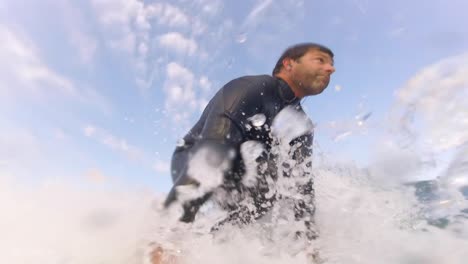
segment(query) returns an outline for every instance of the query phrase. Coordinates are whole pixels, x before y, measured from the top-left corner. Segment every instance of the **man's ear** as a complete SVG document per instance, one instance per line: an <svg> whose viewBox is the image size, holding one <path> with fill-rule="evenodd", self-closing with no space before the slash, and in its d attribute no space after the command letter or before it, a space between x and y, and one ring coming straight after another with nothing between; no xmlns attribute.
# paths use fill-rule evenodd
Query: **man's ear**
<svg viewBox="0 0 468 264"><path fill-rule="evenodd" d="M287 58L283 59L282 63L284 68L288 70L290 70L292 66L291 65L292 61L291 58Z"/></svg>

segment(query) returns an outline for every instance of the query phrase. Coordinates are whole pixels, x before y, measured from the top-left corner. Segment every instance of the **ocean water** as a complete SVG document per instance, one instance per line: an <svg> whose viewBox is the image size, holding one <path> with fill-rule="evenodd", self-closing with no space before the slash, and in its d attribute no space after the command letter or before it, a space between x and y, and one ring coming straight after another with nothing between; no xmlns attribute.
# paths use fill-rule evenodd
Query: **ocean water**
<svg viewBox="0 0 468 264"><path fill-rule="evenodd" d="M0 234L0 263L51 263L55 264L114 263L149 263L150 252L157 246L161 246L180 263L315 263L307 254L318 253L321 263L465 263L468 258L468 184L466 144L457 148L448 164L439 176L432 180L412 182L389 181L387 175L381 176L388 166L394 166L395 159L390 159L389 164L380 161L377 167L359 168L354 163L334 162L332 158L317 153L321 161L314 169L316 197L316 227L320 234L317 240L307 244L289 237L296 229L290 218L267 220L242 228L227 226L213 235L209 230L225 214L210 202L202 209L196 222L192 224L185 224L177 221L182 209L176 205L167 210L160 209L165 195L134 187L85 184L55 181L33 186L22 184L5 175L0 180ZM285 215L293 215L287 204L280 204L285 211Z"/></svg>
<svg viewBox="0 0 468 264"><path fill-rule="evenodd" d="M1 220L0 263L149 263L149 253L155 245L161 245L171 254L177 256L179 263L312 263L306 253L318 251L323 263L465 263L468 256L468 212L467 197L460 191L447 189L440 181L425 182L397 187L383 187L378 185L368 172L343 164L323 167L315 171L317 198L316 220L321 237L308 246L287 237L288 232L293 232L294 226L286 222L276 222L272 225L261 223L242 229L227 227L215 235L210 234L209 230L212 224L223 216L221 212L207 206L202 210L200 219L193 224L184 224L176 222L181 210L175 206L166 212L159 209L163 196L139 190L111 189L81 189L72 184L60 183L48 183L39 188L14 185L11 181L2 181L0 196Z"/></svg>

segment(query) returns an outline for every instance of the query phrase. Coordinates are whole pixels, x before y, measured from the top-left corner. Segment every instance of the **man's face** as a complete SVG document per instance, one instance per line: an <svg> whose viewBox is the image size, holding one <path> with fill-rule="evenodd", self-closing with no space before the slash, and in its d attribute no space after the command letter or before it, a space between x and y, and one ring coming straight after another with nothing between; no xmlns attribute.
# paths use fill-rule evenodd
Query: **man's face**
<svg viewBox="0 0 468 264"><path fill-rule="evenodd" d="M303 96L320 94L328 86L331 75L335 70L331 56L326 53L315 49L310 50L303 56L297 60L291 60L291 66L290 71L292 80L299 89Z"/></svg>

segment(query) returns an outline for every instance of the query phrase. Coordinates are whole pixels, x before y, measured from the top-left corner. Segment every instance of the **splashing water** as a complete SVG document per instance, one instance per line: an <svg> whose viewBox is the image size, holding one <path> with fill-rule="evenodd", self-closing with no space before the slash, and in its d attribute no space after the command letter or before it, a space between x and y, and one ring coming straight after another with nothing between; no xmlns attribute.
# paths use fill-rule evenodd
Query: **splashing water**
<svg viewBox="0 0 468 264"><path fill-rule="evenodd" d="M292 229L290 222L276 223L273 227L260 223L243 229L227 228L215 236L209 235L209 229L224 213L214 210L209 203L202 211L198 221L191 225L179 223L180 209L175 207L168 211L152 210L152 204L162 204L162 197L155 200L153 194L142 194L138 192L81 189L64 184L49 185L33 189L14 185L10 182L3 181L0 188L0 206L2 214L0 229L3 238L0 243L0 263L149 263L148 257L152 242L164 245L165 249L179 257L181 263L311 263L304 252L292 252L296 246L291 240L280 240L274 243L268 240L273 234L289 233ZM325 164L315 170L315 181L317 210L316 217L320 237L312 246L318 250L325 263L463 263L468 257L468 240L466 222L459 221L442 228L429 224L421 214L424 209L413 194L411 188L384 188L376 185L369 173L349 165ZM460 171L466 163L465 147L449 168L444 186L460 187L466 179L466 170ZM438 217L450 215L447 211L438 213ZM462 214L458 211L451 214Z"/></svg>
<svg viewBox="0 0 468 264"><path fill-rule="evenodd" d="M162 197L155 200L153 193L142 194L138 192L81 190L65 184L32 189L1 182L0 205L2 212L0 223L2 233L0 263L147 263L151 242L163 244L166 249L178 256L181 263L309 263L305 254L290 255L288 251L296 245L289 243L269 244L267 231L271 230L259 224L244 229L226 228L215 237L208 235L209 227L224 216L219 212L205 208L199 221L191 225L177 222L180 211L174 207L168 212L153 210L151 204L162 204ZM466 224L455 224L444 229L428 224L419 214L422 207L408 189L388 189L376 187L366 173L347 165L335 166L316 169L317 220L320 236L314 247L318 248L325 263L463 263L468 256L465 250L468 246ZM287 232L292 229L289 223L278 224L274 227L277 232Z"/></svg>
<svg viewBox="0 0 468 264"><path fill-rule="evenodd" d="M0 178L0 231L2 235L0 242L0 263L142 263L137 261L143 254L141 250L144 242L141 235L145 233L144 229L153 218L150 205L154 195L149 192L128 191L122 188L105 188L101 189L94 186L78 187L76 183L68 183L50 182L33 188L10 180L3 174Z"/></svg>
<svg viewBox="0 0 468 264"><path fill-rule="evenodd" d="M266 121L266 116L263 114L257 114L253 116L249 118L248 117L248 121L250 121L254 127L260 127L264 125Z"/></svg>
<svg viewBox="0 0 468 264"><path fill-rule="evenodd" d="M468 259L468 143L466 97L467 89L466 64L459 65L462 60L449 59L423 70L421 75L399 91L401 113L394 119L399 125L390 134L391 143L368 169L358 168L351 163L334 163L332 157L322 156L320 164L314 166L316 198L316 222L320 235L309 247L319 252L322 263L435 263L465 263ZM132 188L111 186L99 187L83 184L54 182L37 186L23 185L4 173L0 175L0 263L49 263L53 264L126 263L132 264L149 263L149 253L156 243L178 258L178 263L313 263L307 255L304 245L287 237L295 227L288 220L287 203L275 207L285 218L267 219L241 229L229 226L214 234L210 233L211 226L226 215L213 203L208 203L202 208L197 220L192 225L177 222L182 209L176 205L165 211L160 209L164 195ZM303 132L303 119L285 111L272 128L275 133L289 135ZM427 174L428 170L437 172L434 180L402 184L408 181L421 178L415 174ZM250 144L242 151L254 157L259 154L260 145ZM436 155L438 169L427 165L426 157ZM452 74L446 71L440 77L433 73L440 69L447 69L451 64L456 66ZM259 126L265 122L261 116L251 119ZM429 133L420 134L429 127L435 128ZM255 171L248 171L251 181ZM438 89L436 84L442 84L445 89ZM316 157L324 154L315 152Z"/></svg>
<svg viewBox="0 0 468 264"><path fill-rule="evenodd" d="M316 219L320 237L310 246L320 253L321 263L464 263L468 256L466 249L468 245L468 195L463 196L463 191L467 188L468 176L466 165L467 144L459 148L447 169L437 180L419 182L415 184L400 184L418 172L422 165L418 163L415 154L405 150L387 149L384 157L370 169L360 169L352 164L337 164L327 158L314 170L317 208ZM290 221L262 221L249 227L240 230L236 228L226 229L212 237L206 233L209 227L222 217L222 213L212 215L208 214L203 215L202 220L190 227L186 226L177 233L170 231L169 248L175 244L183 263L313 263L307 256L307 250L295 240L277 240L278 236L284 235L295 230ZM303 117L294 116L287 108L274 123L272 130L286 138L283 142L289 142L291 134L304 132ZM245 147L244 153L254 159L259 153L262 147L250 142ZM189 237L186 232L190 229L195 235ZM247 176L253 177L248 169Z"/></svg>

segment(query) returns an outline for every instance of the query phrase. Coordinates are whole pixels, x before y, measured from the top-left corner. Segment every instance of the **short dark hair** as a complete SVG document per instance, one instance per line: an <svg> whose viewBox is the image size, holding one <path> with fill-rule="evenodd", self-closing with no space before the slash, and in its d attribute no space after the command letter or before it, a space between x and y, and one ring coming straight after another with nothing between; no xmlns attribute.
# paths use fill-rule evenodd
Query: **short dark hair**
<svg viewBox="0 0 468 264"><path fill-rule="evenodd" d="M310 43L302 43L291 46L285 50L281 56L278 60L272 72L273 76L279 73L282 68L283 67L282 62L285 58L289 58L295 60L299 59L300 58L306 54L309 50L311 50L315 49L326 53L331 56L332 59L334 56L333 52L327 47L316 43L312 43L308 42Z"/></svg>

